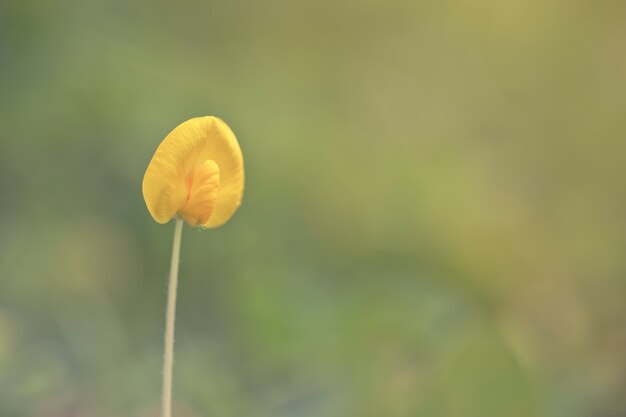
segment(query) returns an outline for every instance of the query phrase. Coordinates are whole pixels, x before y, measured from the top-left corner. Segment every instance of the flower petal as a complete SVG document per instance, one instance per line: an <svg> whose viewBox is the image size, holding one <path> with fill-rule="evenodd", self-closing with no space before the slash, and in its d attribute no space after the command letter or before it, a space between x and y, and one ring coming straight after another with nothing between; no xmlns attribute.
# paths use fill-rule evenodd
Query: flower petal
<svg viewBox="0 0 626 417"><path fill-rule="evenodd" d="M214 228L220 226L228 221L241 204L244 188L244 170L243 157L235 135L225 122L218 118L214 117L207 121L208 135L215 139L206 143L205 156L216 162L220 170L220 187L217 200L212 215L202 226L206 228Z"/></svg>
<svg viewBox="0 0 626 417"><path fill-rule="evenodd" d="M180 171L179 163L176 157L172 153L172 145L166 146L162 143L153 157L145 173L142 186L143 195L148 209L155 221L162 224L166 223L171 220L186 200L187 193L184 181Z"/></svg>

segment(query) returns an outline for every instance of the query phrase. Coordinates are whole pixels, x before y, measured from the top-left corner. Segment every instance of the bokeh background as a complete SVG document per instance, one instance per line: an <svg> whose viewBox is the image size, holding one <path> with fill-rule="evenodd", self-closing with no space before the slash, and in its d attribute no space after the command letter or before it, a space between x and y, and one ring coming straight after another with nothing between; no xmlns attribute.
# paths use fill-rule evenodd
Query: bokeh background
<svg viewBox="0 0 626 417"><path fill-rule="evenodd" d="M158 416L166 286L173 225L159 226L149 216L140 193L143 173L159 141L182 120L211 113L224 118L238 135L246 160L247 190L241 209L225 227L209 231L184 230L178 312L174 392L176 417L378 417L425 416L571 417L626 416L626 4L619 1L576 0L474 1L345 0L293 1L76 1L1 0L0 5L0 417L63 417Z"/></svg>

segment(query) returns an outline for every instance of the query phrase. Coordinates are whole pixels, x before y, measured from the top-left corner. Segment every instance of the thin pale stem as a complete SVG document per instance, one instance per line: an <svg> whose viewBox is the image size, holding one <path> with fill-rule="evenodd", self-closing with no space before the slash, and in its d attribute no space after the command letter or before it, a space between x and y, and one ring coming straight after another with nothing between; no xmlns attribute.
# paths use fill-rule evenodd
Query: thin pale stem
<svg viewBox="0 0 626 417"><path fill-rule="evenodd" d="M177 286L178 282L178 274L180 255L180 250L183 221L182 219L176 219L171 261L168 290L166 319L165 340L163 366L162 417L171 417L172 380L174 337Z"/></svg>

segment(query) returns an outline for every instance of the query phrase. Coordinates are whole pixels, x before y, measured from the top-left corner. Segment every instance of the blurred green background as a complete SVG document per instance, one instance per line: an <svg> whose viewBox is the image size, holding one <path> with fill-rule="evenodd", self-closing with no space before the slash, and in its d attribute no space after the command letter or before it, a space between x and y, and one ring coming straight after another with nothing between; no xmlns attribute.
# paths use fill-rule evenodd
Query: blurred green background
<svg viewBox="0 0 626 417"><path fill-rule="evenodd" d="M626 416L626 5L619 1L573 0L465 1L354 0L302 2L286 1L67 1L1 0L0 5L0 417L61 417L158 416L166 285L173 228L153 222L140 195L142 175L157 145L171 129L188 118L211 114L226 119L239 138L246 162L247 187L242 208L224 228L208 231L184 230L178 312L174 391L175 417L344 417Z"/></svg>

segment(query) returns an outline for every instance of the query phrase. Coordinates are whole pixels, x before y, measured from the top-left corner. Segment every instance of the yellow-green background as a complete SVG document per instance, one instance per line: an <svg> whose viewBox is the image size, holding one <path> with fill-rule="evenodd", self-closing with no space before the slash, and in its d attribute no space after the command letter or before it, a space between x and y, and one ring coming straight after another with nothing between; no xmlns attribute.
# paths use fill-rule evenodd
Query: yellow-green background
<svg viewBox="0 0 626 417"><path fill-rule="evenodd" d="M191 117L212 114L224 118L238 135L246 161L247 187L242 208L225 227L209 231L183 230L175 367L175 417L401 417L616 417L626 415L626 5L618 0L491 0L151 1L68 1L3 0L0 4L0 417L145 417L158 416L166 283L173 225L160 226L150 218L141 196L141 178L157 144L174 126Z"/></svg>

